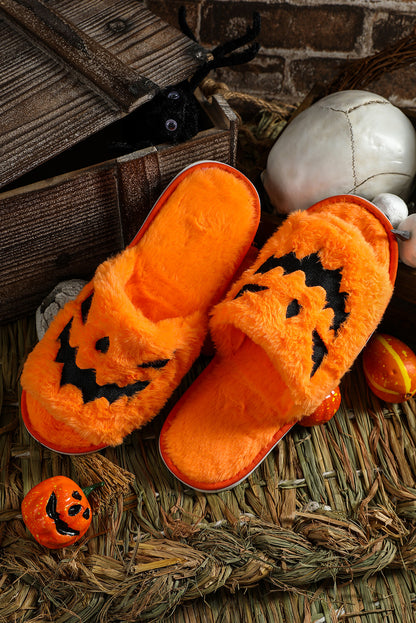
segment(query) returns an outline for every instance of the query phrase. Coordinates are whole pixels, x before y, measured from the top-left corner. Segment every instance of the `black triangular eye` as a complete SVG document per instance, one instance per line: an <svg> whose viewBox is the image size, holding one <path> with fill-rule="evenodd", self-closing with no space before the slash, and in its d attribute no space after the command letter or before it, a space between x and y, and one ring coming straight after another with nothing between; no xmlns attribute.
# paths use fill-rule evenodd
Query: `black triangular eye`
<svg viewBox="0 0 416 623"><path fill-rule="evenodd" d="M72 497L77 500L81 500L82 498L81 493L77 491L73 491L72 493Z"/></svg>
<svg viewBox="0 0 416 623"><path fill-rule="evenodd" d="M97 340L95 344L95 349L103 353L107 353L108 350L110 345L110 340L108 336L106 336Z"/></svg>

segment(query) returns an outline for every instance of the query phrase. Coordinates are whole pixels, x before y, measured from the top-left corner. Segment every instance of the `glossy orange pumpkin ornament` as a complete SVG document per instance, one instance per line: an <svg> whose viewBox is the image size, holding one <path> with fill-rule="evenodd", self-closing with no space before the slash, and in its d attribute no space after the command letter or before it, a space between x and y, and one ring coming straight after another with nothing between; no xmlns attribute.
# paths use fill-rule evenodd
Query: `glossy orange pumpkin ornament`
<svg viewBox="0 0 416 623"><path fill-rule="evenodd" d="M64 476L54 476L43 481L31 489L23 500L21 508L22 516L25 524L33 536L40 544L52 549L56 549L73 544L83 536L89 527L92 519L92 511L87 496L95 486L83 490L72 480Z"/></svg>
<svg viewBox="0 0 416 623"><path fill-rule="evenodd" d="M308 427L321 424L327 422L336 414L341 402L341 393L339 387L338 387L330 392L330 393L312 414L303 418L299 423L303 426Z"/></svg>
<svg viewBox="0 0 416 623"><path fill-rule="evenodd" d="M395 403L404 402L414 395L416 391L416 354L402 341L390 335L379 333L375 333L368 343L364 350L362 359L364 372L367 382L372 392L378 397L387 402Z"/></svg>

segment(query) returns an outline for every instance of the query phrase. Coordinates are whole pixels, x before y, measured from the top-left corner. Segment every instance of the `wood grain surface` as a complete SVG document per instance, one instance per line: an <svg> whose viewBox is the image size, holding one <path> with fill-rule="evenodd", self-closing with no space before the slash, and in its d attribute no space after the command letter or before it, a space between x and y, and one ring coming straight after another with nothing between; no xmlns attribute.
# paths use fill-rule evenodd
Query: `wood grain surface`
<svg viewBox="0 0 416 623"><path fill-rule="evenodd" d="M11 8L19 7L17 0L0 0L0 156L0 188L125 115L125 109L137 107L153 96L155 89L173 84L190 76L206 57L206 52L198 45L148 11L143 4L134 0L73 0L69 2L49 1L48 10L61 17L62 24L71 26L75 34L85 39L86 51L78 50L78 55L71 60L71 49L60 57L45 33L43 42L32 31L43 30L39 24L30 31L24 22L31 23L29 5L36 0L27 0L21 3L26 12L20 20L12 16ZM126 89L134 83L135 78L142 88L127 101ZM121 94L121 83L126 87Z"/></svg>

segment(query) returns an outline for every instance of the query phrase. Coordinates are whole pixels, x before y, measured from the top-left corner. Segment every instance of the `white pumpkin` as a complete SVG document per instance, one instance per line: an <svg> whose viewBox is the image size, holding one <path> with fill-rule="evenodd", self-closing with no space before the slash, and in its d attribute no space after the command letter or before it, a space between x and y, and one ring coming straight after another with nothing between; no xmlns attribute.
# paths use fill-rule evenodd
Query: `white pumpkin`
<svg viewBox="0 0 416 623"><path fill-rule="evenodd" d="M403 112L381 96L364 91L351 90L338 92L323 98L298 115L284 130L270 151L266 168L262 175L263 185L276 212L286 214L298 209L302 210L327 197L339 194L355 194L371 200L381 193L392 193L407 201L416 171L416 133L410 121Z"/></svg>
<svg viewBox="0 0 416 623"><path fill-rule="evenodd" d="M406 240L398 240L399 252L399 257L401 261L411 267L416 268L416 213L411 214L398 225L397 230L402 231L409 232L410 238Z"/></svg>

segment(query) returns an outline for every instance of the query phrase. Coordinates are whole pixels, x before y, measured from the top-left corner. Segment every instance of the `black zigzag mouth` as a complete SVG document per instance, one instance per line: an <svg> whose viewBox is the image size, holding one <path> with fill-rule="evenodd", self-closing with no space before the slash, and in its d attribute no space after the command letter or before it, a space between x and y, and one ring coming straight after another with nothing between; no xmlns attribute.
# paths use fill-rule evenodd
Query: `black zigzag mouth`
<svg viewBox="0 0 416 623"><path fill-rule="evenodd" d="M305 283L307 287L312 287L321 286L325 290L326 298L326 303L325 308L332 308L334 315L331 327L336 335L341 327L347 319L349 314L345 309L346 299L349 293L341 291L342 269L327 269L323 267L318 253L311 254L301 259L297 258L294 252L290 252L284 256L278 258L271 256L257 269L256 273L263 274L277 267L282 267L285 275L301 270L305 276Z"/></svg>
<svg viewBox="0 0 416 623"><path fill-rule="evenodd" d="M83 369L79 368L76 363L76 358L77 348L72 347L69 342L70 333L73 320L72 318L61 332L58 338L60 342L60 347L56 357L55 361L63 364L61 376L60 386L68 385L72 385L78 388L82 393L84 404L103 397L107 399L110 404L124 396L131 397L144 389L149 385L150 381L142 381L140 380L122 387L114 383L99 385L96 381L96 372L93 368Z"/></svg>
<svg viewBox="0 0 416 623"><path fill-rule="evenodd" d="M324 308L331 308L334 315L330 329L334 331L335 338L340 329L348 319L349 313L346 309L347 292L341 291L342 269L326 269L322 264L318 253L313 253L301 259L296 256L294 252L290 252L282 257L270 256L253 274L264 274L278 267L283 268L283 276L301 270L305 276L305 286L310 287L322 286L325 291L326 301ZM328 351L326 345L316 329L312 333L312 362L311 377L316 373ZM239 291L234 298L238 298L246 292L258 293L268 289L268 287L257 283L246 283ZM296 317L301 311L301 305L297 299L293 299L289 304L286 311L286 318Z"/></svg>

